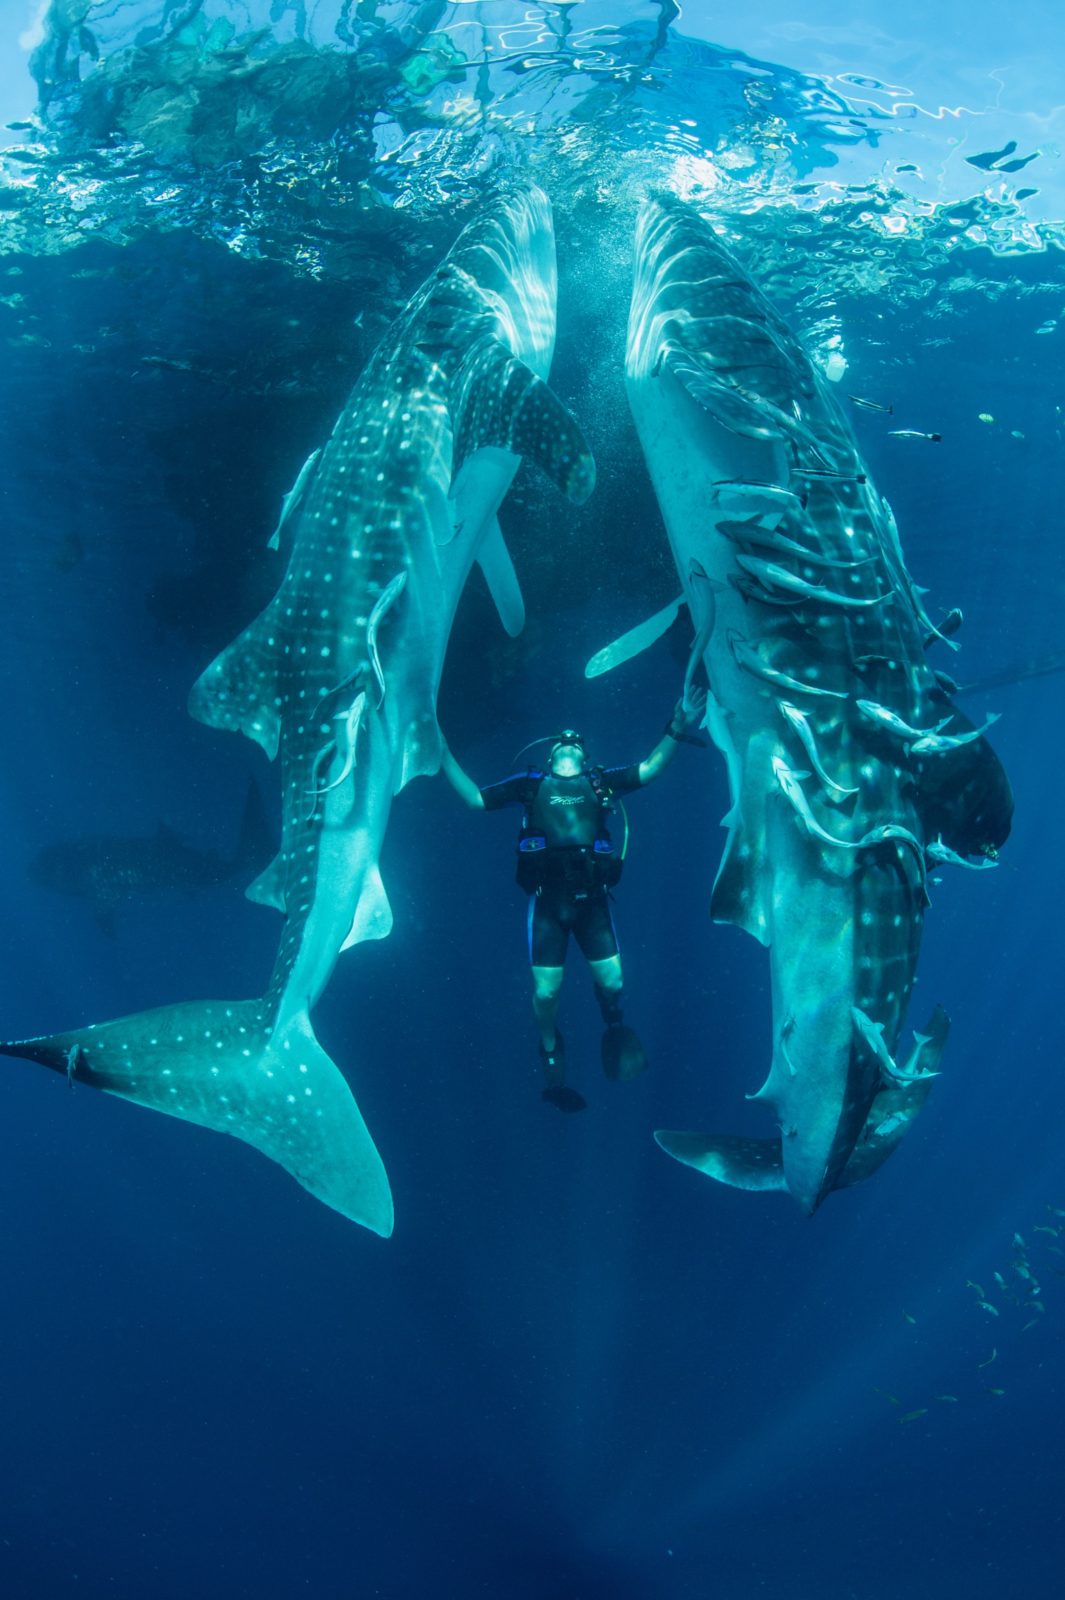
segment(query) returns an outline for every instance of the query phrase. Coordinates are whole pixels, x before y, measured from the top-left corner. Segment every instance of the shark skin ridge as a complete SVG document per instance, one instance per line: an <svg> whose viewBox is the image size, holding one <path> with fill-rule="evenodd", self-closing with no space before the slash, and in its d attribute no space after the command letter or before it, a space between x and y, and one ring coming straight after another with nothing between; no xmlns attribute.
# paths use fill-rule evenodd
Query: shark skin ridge
<svg viewBox="0 0 1065 1600"><path fill-rule="evenodd" d="M926 846L936 838L962 855L995 852L1008 836L1013 800L1004 772L984 737L921 756L859 712L859 698L888 708L913 728L973 733L924 657L936 634L905 565L893 516L872 483L835 396L780 317L696 211L671 198L646 202L639 218L625 371L630 405L696 631L712 625L703 660L711 688L706 725L726 760L732 800L728 839L711 900L712 915L746 930L770 949L774 1050L769 1076L758 1094L782 1128L772 1160L740 1140L706 1144L711 1135L661 1134L658 1142L683 1161L705 1146L701 1171L739 1187L786 1189L811 1214L831 1190L869 1175L889 1147L881 1140L877 1163L856 1159L884 1090L882 1061L854 1025L855 1010L870 1018L889 1060L898 1046L916 970L926 902ZM928 1080L892 1091L923 1104Z"/></svg>
<svg viewBox="0 0 1065 1600"><path fill-rule="evenodd" d="M343 948L388 935L393 920L378 865L393 798L413 777L437 771L442 753L435 702L455 611L471 567L483 552L499 577L508 627L520 623L520 600L503 552L495 516L524 453L532 457L573 501L583 501L594 486L594 464L576 422L545 385L555 338L556 265L551 208L543 192L529 187L473 220L373 354L313 467L291 499L284 532L292 548L281 587L262 615L203 672L190 695L191 714L212 726L243 732L281 760L282 833L279 857L251 886L254 898L283 909L285 918L272 975L262 999L239 1002L191 1002L72 1032L0 1046L127 1099L242 1138L275 1160L324 1203L385 1237L393 1230L393 1207L386 1172L345 1079L314 1038L310 1017Z"/></svg>

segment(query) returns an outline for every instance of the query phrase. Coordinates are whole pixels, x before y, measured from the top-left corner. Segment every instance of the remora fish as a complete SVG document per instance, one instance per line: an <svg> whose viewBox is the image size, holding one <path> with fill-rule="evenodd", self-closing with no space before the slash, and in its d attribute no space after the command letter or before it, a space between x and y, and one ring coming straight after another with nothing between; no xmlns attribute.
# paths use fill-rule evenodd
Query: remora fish
<svg viewBox="0 0 1065 1600"><path fill-rule="evenodd" d="M840 801L858 792L858 788L841 786L832 779L825 770L818 751L816 741L807 716L803 711L786 701L782 700L778 702L781 713L796 731L810 760L814 772L825 788L830 797Z"/></svg>
<svg viewBox="0 0 1065 1600"><path fill-rule="evenodd" d="M706 724L726 759L732 799L729 840L713 891L712 915L745 929L771 949L774 1054L769 1077L757 1097L769 1105L782 1133L766 1141L668 1132L656 1135L665 1150L723 1182L746 1189L786 1189L811 1213L831 1190L869 1176L894 1148L926 1096L947 1035L947 1015L935 1010L912 1081L884 1083L883 1063L855 1026L855 1010L874 1021L886 1058L894 1063L915 972L925 905L923 841L940 835L950 847L970 854L1007 837L1012 806L1008 783L985 739L922 763L884 739L857 711L856 697L887 705L912 724L927 728L951 712L959 732L972 725L952 709L925 658L928 619L904 563L891 511L872 484L836 397L777 314L694 211L673 199L647 203L639 219L627 355L629 402L687 597L695 561L718 587L715 625L703 656L713 693ZM811 583L798 609L740 596L734 584L737 541L718 527L743 507L734 487L720 499L721 484L751 484L751 511L772 507L781 539L773 572L753 569L778 585L802 577L801 556L787 562L785 538L840 566L847 607ZM799 790L787 775L805 764L797 730L782 724L772 686L817 692L804 714L830 783L859 791L845 823L825 792ZM956 763L949 786L937 762Z"/></svg>
<svg viewBox="0 0 1065 1600"><path fill-rule="evenodd" d="M80 1030L1 1047L141 1104L242 1138L276 1160L324 1203L384 1236L393 1228L392 1200L384 1168L344 1077L315 1039L309 1017L343 947L388 934L392 919L377 865L393 796L415 776L436 772L442 751L434 704L454 613L473 561L480 560L509 631L521 630L522 602L494 515L525 452L577 503L592 491L595 471L582 435L545 383L554 344L556 273L551 206L534 188L475 219L390 331L362 374L291 514L291 561L277 595L258 620L207 669L191 692L192 714L215 727L242 730L281 760L283 824L281 852L250 892L286 911L274 972L262 999L181 1004ZM401 573L386 614L374 609Z"/></svg>

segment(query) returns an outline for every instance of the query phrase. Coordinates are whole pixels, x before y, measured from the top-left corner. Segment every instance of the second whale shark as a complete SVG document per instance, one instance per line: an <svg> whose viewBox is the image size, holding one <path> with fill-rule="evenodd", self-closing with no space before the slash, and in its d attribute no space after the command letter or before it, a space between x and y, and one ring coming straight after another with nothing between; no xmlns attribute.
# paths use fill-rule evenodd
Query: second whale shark
<svg viewBox="0 0 1065 1600"><path fill-rule="evenodd" d="M524 607L495 516L523 455L535 461L576 504L594 487L594 464L576 422L546 385L555 339L556 266L552 214L546 195L532 187L502 201L472 221L370 359L325 445L307 463L286 502L277 538L291 547L284 579L268 608L203 674L190 695L192 715L215 727L243 731L281 762L282 814L281 852L248 892L285 913L273 974L261 999L176 1004L111 1022L0 1047L134 1102L241 1138L275 1160L327 1205L383 1236L393 1228L393 1205L385 1170L344 1076L316 1040L309 1016L344 948L388 934L392 919L378 864L393 797L413 778L437 771L442 751L435 702L454 614L472 565L479 560L509 632L521 630Z"/></svg>
<svg viewBox="0 0 1065 1600"><path fill-rule="evenodd" d="M868 1176L895 1147L926 1097L946 1040L948 1020L939 1008L902 1057L899 1051L924 923L928 861L992 857L1009 833L1013 796L988 740L953 705L925 653L947 630L933 624L905 567L893 515L871 481L830 385L709 225L683 202L650 200L639 216L626 364L630 405L683 585L680 600L596 658L588 671L599 672L659 636L686 601L697 632L688 677L703 663L712 689L706 723L727 764L731 795L727 843L712 895L712 916L741 927L770 948L774 1046L769 1078L754 1097L771 1108L780 1133L766 1140L667 1132L656 1135L664 1150L722 1182L746 1189L786 1189L811 1213L831 1190Z"/></svg>

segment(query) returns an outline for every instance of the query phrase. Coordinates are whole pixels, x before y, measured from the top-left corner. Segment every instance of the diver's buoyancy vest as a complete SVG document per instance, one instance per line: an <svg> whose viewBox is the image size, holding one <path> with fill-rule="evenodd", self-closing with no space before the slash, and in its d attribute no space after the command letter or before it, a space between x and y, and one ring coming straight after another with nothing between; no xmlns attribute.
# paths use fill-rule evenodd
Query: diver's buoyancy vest
<svg viewBox="0 0 1065 1600"><path fill-rule="evenodd" d="M526 893L541 893L548 885L575 894L614 887L621 877L622 859L612 843L605 823L613 802L602 767L593 767L575 779L559 779L545 772L529 772L529 792L524 804L521 831L517 847L517 882Z"/></svg>

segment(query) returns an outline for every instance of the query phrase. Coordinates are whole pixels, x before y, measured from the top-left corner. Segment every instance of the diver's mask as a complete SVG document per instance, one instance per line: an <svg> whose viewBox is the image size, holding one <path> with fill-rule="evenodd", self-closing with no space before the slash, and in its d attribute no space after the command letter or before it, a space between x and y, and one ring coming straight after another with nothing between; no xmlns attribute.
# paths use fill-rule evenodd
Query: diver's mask
<svg viewBox="0 0 1065 1600"><path fill-rule="evenodd" d="M549 752L549 761L553 760L557 751L565 747L575 747L580 750L582 756L586 754L583 737L580 733L572 729L566 729L561 732L552 743Z"/></svg>

